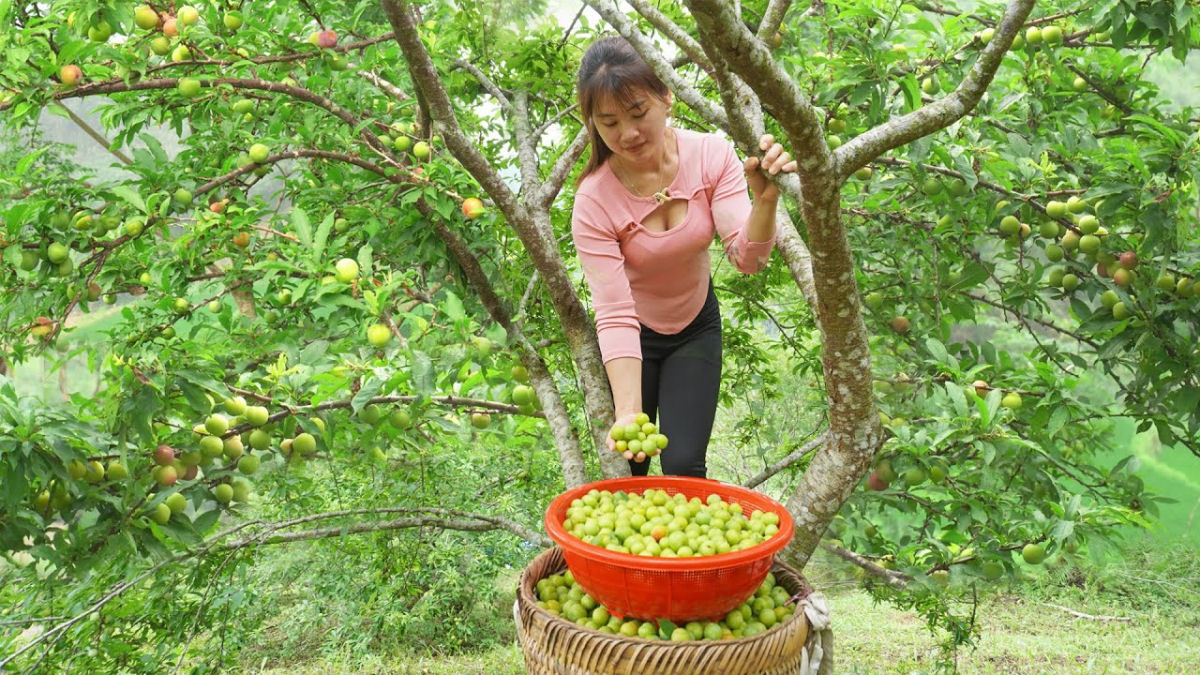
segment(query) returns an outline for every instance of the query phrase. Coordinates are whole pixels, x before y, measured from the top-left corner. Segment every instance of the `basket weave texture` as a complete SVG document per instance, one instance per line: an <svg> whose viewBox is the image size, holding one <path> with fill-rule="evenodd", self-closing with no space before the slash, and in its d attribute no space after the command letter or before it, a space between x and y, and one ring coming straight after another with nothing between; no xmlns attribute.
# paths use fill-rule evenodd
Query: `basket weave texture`
<svg viewBox="0 0 1200 675"><path fill-rule="evenodd" d="M810 627L804 612L797 612L783 622L760 634L747 638L713 641L670 642L648 640L604 633L579 626L536 605L536 582L566 569L561 548L555 547L537 556L523 571L517 591L517 616L520 640L528 673L532 675L553 674L560 675L778 675L800 673L804 659L804 650ZM806 595L812 591L804 578L789 566L777 561L772 569L778 583L792 594Z"/></svg>

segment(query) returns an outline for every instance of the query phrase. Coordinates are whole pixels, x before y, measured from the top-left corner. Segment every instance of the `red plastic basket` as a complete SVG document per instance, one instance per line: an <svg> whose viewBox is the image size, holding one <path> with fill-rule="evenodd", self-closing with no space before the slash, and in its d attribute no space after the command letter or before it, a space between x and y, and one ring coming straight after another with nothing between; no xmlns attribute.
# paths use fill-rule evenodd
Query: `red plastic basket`
<svg viewBox="0 0 1200 675"><path fill-rule="evenodd" d="M719 619L750 597L761 584L770 570L775 553L787 545L794 535L794 523L788 511L779 503L763 494L737 486L703 478L654 476L603 480L574 488L557 496L546 509L544 523L549 536L561 546L568 567L579 584L597 601L618 617L628 616L646 620L664 618L675 622ZM726 502L740 504L747 516L755 510L777 513L779 532L766 541L746 549L716 555L684 558L661 558L616 552L587 543L566 531L562 525L570 503L593 489L614 492L641 493L649 489L661 489L672 495L679 493L704 500L710 494L717 494Z"/></svg>

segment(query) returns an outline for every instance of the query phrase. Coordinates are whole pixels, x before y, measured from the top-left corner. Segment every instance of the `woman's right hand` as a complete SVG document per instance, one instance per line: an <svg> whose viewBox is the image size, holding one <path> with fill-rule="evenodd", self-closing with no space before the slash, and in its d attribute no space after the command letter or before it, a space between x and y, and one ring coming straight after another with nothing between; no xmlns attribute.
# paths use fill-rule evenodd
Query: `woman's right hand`
<svg viewBox="0 0 1200 675"><path fill-rule="evenodd" d="M622 427L636 422L637 412L629 412L618 415L606 437L606 443L609 450L619 453L628 460L639 462L646 461L647 457L645 452L634 453L627 450L622 451L617 448L617 441L613 438L612 429L619 426Z"/></svg>
<svg viewBox="0 0 1200 675"><path fill-rule="evenodd" d="M642 407L641 388L642 362L640 358L628 357L618 357L604 363L613 394L613 403L616 416L614 424L628 425L634 423ZM635 457L635 453L617 450L616 440L612 438L611 427L606 435L606 442L610 450L621 453L626 459L645 462L646 456Z"/></svg>

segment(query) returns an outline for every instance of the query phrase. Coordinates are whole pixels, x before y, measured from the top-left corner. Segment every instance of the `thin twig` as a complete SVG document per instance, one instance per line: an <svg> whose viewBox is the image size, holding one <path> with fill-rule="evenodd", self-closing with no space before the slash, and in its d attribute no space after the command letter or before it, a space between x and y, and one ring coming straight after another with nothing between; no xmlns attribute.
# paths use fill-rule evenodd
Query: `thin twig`
<svg viewBox="0 0 1200 675"><path fill-rule="evenodd" d="M847 549L823 541L821 547L843 559L860 567L869 573L885 581L888 585L898 589L903 588L908 582L912 581L912 577L900 572L887 569L867 558Z"/></svg>
<svg viewBox="0 0 1200 675"><path fill-rule="evenodd" d="M1058 605L1050 603L1038 603L1042 605L1063 611L1076 617L1090 620L1103 621L1111 621L1130 622L1132 618L1128 617L1101 615L1091 615Z"/></svg>
<svg viewBox="0 0 1200 675"><path fill-rule="evenodd" d="M113 148L110 142L101 134L69 108L59 101L55 101L54 104L66 112L69 117L78 127L126 166L132 165L133 161L127 156L118 150Z"/></svg>
<svg viewBox="0 0 1200 675"><path fill-rule="evenodd" d="M826 441L826 434L822 434L768 467L745 483L744 487L752 489L821 446Z"/></svg>

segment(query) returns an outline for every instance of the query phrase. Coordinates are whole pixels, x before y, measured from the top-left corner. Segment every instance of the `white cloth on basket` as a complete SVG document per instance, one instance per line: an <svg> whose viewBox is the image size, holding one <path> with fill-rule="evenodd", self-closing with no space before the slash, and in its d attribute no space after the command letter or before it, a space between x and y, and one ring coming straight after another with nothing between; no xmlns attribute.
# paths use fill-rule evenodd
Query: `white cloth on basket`
<svg viewBox="0 0 1200 675"><path fill-rule="evenodd" d="M807 638L802 659L801 670L802 675L830 675L833 671L832 658L826 658L827 654L832 656L833 637L831 626L829 605L822 593L814 592L800 602L800 607L804 612L811 626L811 630Z"/></svg>

